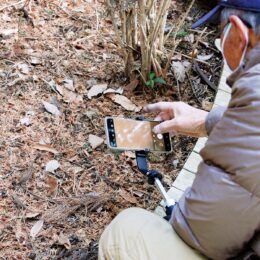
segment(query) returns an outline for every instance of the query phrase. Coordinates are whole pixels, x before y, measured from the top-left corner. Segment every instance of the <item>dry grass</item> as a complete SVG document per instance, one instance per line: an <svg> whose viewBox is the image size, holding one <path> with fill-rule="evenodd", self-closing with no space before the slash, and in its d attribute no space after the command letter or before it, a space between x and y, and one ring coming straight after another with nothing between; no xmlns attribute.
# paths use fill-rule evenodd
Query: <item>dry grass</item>
<svg viewBox="0 0 260 260"><path fill-rule="evenodd" d="M137 72L139 73L144 84L148 81L150 73L154 72L157 77L166 77L166 71L168 71L171 59L177 47L178 43L176 40L177 33L183 24L193 5L196 0L192 0L185 14L179 19L178 19L166 35L165 30L169 8L176 4L170 0L161 1L155 0L144 0L132 1L118 0L120 1L107 0L107 7L113 22L115 32L117 36L117 41L124 56L125 72L126 76L133 80L136 76ZM175 35L171 38L173 50L169 52L164 48L169 38L172 33Z"/></svg>

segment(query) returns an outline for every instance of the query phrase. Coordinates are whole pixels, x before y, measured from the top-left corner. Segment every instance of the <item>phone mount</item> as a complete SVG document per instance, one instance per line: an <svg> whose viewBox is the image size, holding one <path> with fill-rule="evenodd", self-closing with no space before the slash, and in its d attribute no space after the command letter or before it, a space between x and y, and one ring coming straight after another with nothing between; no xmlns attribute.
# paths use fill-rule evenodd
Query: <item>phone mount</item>
<svg viewBox="0 0 260 260"><path fill-rule="evenodd" d="M175 204L175 200L171 199L167 193L161 182L162 178L162 176L158 171L154 170L149 170L148 162L148 158L149 150L140 150L142 151L137 151L135 152L136 156L137 166L140 172L147 176L148 178L148 183L151 185L155 185L158 189L162 195L165 204L166 216L164 217L166 220L170 220L171 214ZM137 117L136 120L144 121L143 120L145 119L142 117Z"/></svg>

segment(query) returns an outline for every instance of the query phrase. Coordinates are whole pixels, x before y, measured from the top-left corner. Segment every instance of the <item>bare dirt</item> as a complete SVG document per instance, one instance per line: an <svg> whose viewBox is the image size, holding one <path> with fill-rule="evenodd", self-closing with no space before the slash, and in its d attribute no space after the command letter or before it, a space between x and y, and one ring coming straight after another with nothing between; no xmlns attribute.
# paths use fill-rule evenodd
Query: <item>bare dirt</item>
<svg viewBox="0 0 260 260"><path fill-rule="evenodd" d="M221 56L214 46L214 42L217 32L215 28L208 28L203 32L189 30L191 23L205 11L207 7L195 5L178 35L180 42L172 62L188 62L190 67L185 73L183 82L176 80L176 71L172 70L168 73L167 85L151 89L145 87L130 91L127 79L123 76L123 61L115 41L110 19L107 15L104 2L86 0L50 1L38 0L16 1L2 0L0 4L0 184L0 259L96 259L99 238L106 225L122 210L133 206L153 210L161 199L160 195L137 170L135 160L132 153L113 153L105 144L104 117L121 115L133 117L142 114L130 111L115 103L105 93L89 99L88 92L95 85L105 84L111 89L124 88L123 95L138 107L158 101L181 100L200 108L210 110L215 93L204 80L192 64L191 56L197 57L197 63L204 75L217 86L221 70ZM196 138L177 137L173 139L173 153L166 155L151 155L150 161L152 167L164 173L164 184L169 187L178 174L195 143ZM170 25L175 23L184 12L188 4L179 0L173 4L168 17ZM91 146L90 135L102 138L104 142L96 147ZM169 41L168 50L172 47ZM150 118L155 115L145 115Z"/></svg>

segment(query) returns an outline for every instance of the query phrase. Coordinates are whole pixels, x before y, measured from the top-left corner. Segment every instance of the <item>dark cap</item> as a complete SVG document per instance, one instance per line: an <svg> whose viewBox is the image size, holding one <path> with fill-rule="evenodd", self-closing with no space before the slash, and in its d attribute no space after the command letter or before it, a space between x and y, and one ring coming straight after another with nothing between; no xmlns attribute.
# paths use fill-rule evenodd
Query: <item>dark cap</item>
<svg viewBox="0 0 260 260"><path fill-rule="evenodd" d="M192 25L192 29L194 29L207 23L211 22L216 23L214 24L219 23L220 19L221 12L225 7L228 8L238 9L247 11L260 12L260 0L219 0L217 6L212 10Z"/></svg>

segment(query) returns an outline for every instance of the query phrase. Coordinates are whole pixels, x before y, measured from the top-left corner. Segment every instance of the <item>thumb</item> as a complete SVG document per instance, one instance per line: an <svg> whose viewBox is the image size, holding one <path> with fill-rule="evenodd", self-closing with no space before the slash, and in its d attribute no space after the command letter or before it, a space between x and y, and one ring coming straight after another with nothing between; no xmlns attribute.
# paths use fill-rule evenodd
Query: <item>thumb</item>
<svg viewBox="0 0 260 260"><path fill-rule="evenodd" d="M174 132L176 133L177 132L175 128L176 128L176 124L175 119L171 119L173 120L168 120L161 123L154 127L153 132L156 134L161 134L165 133Z"/></svg>

